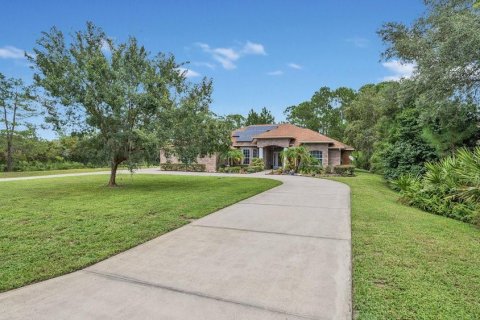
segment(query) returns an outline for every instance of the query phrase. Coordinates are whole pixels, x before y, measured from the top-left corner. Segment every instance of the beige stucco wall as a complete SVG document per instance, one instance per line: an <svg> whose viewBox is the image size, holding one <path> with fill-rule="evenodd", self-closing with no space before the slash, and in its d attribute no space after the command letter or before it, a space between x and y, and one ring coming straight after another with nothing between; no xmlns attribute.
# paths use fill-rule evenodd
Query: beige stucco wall
<svg viewBox="0 0 480 320"><path fill-rule="evenodd" d="M328 165L329 165L330 153L329 155L328 143L313 143L311 144L306 144L302 145L304 146L310 151L316 150L321 151L322 151L322 166L325 167Z"/></svg>
<svg viewBox="0 0 480 320"><path fill-rule="evenodd" d="M203 157L197 157L197 163L200 164L205 164L207 173L208 172L216 172L217 168L218 159L218 155L214 154L214 155ZM165 155L165 154L164 150L160 150L160 164L169 162L172 163L181 163L176 156L172 155L170 155L168 159Z"/></svg>

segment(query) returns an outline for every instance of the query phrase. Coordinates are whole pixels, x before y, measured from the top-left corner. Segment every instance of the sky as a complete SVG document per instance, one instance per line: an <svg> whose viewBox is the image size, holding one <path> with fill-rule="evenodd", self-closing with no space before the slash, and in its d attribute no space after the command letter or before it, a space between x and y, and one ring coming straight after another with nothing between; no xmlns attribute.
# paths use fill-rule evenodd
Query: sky
<svg viewBox="0 0 480 320"><path fill-rule="evenodd" d="M130 36L134 36L153 54L162 52L174 54L178 62L190 62L185 66L188 79L194 82L206 77L213 79L214 88L212 110L219 115L238 113L246 115L251 108L258 110L265 106L271 110L277 121L285 120L284 109L310 99L314 92L324 85L333 88L345 86L357 89L365 84L408 77L413 70L413 66L400 64L397 60L381 61L381 54L385 47L376 33L383 23L392 21L410 23L425 11L422 0L333 0L329 1L299 0L201 0L128 1L124 0L44 1L3 1L0 16L0 72L9 77L23 78L27 83L31 83L32 73L24 56L23 51L30 52L43 31L48 31L53 25L68 34L85 28L86 21L91 21L102 28L114 41L124 41ZM41 130L40 134L46 138L54 138L53 132Z"/></svg>

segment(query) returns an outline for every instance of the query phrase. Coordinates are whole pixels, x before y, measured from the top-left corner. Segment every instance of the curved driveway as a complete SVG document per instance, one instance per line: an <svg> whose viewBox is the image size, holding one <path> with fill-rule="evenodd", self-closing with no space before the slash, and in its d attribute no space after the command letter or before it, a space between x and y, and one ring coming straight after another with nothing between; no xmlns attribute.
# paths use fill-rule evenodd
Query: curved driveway
<svg viewBox="0 0 480 320"><path fill-rule="evenodd" d="M302 177L282 176L268 176L256 174L247 176L267 177L282 180L282 185L218 211L194 222L80 271L0 294L0 319L206 319L249 319L351 319L351 261L350 192L347 186L332 181ZM160 173L146 169L141 173Z"/></svg>

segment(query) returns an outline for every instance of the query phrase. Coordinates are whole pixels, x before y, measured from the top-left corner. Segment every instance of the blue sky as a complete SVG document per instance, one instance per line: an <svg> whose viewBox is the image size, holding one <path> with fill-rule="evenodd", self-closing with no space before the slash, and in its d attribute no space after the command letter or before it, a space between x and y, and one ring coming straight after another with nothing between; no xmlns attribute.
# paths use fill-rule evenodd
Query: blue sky
<svg viewBox="0 0 480 320"><path fill-rule="evenodd" d="M65 32L72 32L84 28L86 21L92 21L103 28L109 36L119 41L125 40L130 35L134 35L152 54L160 51L173 53L179 61L190 61L188 65L190 80L195 81L205 76L213 79L214 89L212 109L218 114L238 113L246 114L250 108L259 109L264 106L272 110L278 121L284 119L283 110L287 107L309 99L316 90L323 86L331 87L346 86L357 89L364 84L408 76L412 68L393 61L385 63L379 60L383 46L376 32L383 22L394 21L410 23L425 10L421 0L312 1L274 1L270 0L204 1L28 1L17 0L3 2L0 23L0 71L7 76L24 78L27 82L31 81L31 73L22 55L22 50L31 51L41 32L55 25ZM52 137L52 133L42 132L44 137Z"/></svg>

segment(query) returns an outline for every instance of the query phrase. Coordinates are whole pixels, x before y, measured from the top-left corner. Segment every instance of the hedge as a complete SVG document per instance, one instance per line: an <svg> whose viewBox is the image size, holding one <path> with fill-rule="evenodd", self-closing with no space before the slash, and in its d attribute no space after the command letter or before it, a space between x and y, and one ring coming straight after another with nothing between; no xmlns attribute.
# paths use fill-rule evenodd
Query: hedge
<svg viewBox="0 0 480 320"><path fill-rule="evenodd" d="M336 174L343 176L354 176L355 166L351 165L338 165L333 167L333 172Z"/></svg>
<svg viewBox="0 0 480 320"><path fill-rule="evenodd" d="M177 171L198 172L205 172L206 170L206 165L204 164L192 164L188 165L175 163L165 163L160 165L160 169L164 171Z"/></svg>

